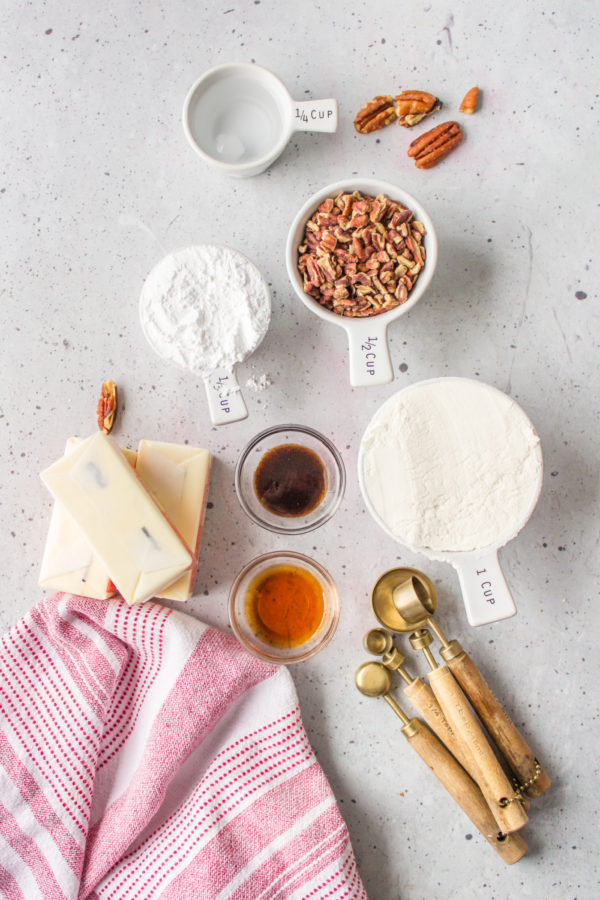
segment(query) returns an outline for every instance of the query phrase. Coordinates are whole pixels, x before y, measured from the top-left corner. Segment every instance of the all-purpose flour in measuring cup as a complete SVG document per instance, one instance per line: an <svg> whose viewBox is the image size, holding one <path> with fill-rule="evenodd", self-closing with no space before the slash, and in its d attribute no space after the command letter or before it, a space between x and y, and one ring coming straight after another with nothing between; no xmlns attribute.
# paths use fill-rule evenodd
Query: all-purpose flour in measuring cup
<svg viewBox="0 0 600 900"><path fill-rule="evenodd" d="M528 520L538 499L542 477L542 461L539 439L528 418L515 401L493 387L470 379L447 377L417 383L393 395L376 413L363 435L359 457L359 478L366 505L382 527L395 539L426 556L451 562L459 573L470 624L482 624L512 615L516 610L497 561L497 550L515 536Z"/></svg>
<svg viewBox="0 0 600 900"><path fill-rule="evenodd" d="M271 306L269 289L259 270L241 253L226 246L199 245L178 250L164 257L149 274L141 293L139 308L140 320L145 337L159 356L202 377L206 387L212 422L219 425L246 417L247 411L235 377L234 366L254 351L265 335L270 322Z"/></svg>

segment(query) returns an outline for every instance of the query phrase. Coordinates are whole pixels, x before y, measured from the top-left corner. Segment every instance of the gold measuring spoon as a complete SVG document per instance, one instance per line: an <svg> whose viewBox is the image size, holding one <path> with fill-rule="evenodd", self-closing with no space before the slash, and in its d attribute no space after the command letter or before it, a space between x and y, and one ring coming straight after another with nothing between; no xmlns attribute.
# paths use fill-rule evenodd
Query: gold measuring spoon
<svg viewBox="0 0 600 900"><path fill-rule="evenodd" d="M404 693L431 729L446 746L466 771L475 779L476 775L468 755L464 752L463 745L452 730L430 686L421 678L412 676L403 665L405 657L394 644L392 635L383 629L371 629L365 636L363 641L365 649L372 654L381 656L381 662L388 670L397 672L405 682Z"/></svg>
<svg viewBox="0 0 600 900"><path fill-rule="evenodd" d="M456 639L448 639L433 617L437 604L437 595L435 587L429 578L415 569L404 568L392 570L383 576L392 594L391 600L395 611L412 631L429 627L441 643L440 654L465 693L520 784L520 789L530 797L539 797L550 787L551 779L541 767L532 750L493 693L490 687L470 657Z"/></svg>
<svg viewBox="0 0 600 900"><path fill-rule="evenodd" d="M454 758L441 741L424 725L416 718L410 719L390 694L391 680L389 672L382 663L368 662L359 667L355 676L355 684L361 693L369 697L383 697L403 723L402 732L413 749L421 758L487 841L489 842L507 865L516 862L524 856L527 850L527 844L519 834L499 834L496 821L480 789Z"/></svg>
<svg viewBox="0 0 600 900"><path fill-rule="evenodd" d="M412 579L417 574L435 590L432 583L417 571L403 568L389 571L380 577L373 589L371 598L374 614L382 625L392 631L411 634L415 638L418 648L423 650L430 666L429 682L452 730L463 745L463 750L470 761L470 768L477 775L476 780L502 832L513 832L524 826L528 820L527 815L511 784L499 763L478 721L466 700L464 694L447 666L438 666L428 646L432 639L427 630L422 628L414 613L419 596L414 587Z"/></svg>

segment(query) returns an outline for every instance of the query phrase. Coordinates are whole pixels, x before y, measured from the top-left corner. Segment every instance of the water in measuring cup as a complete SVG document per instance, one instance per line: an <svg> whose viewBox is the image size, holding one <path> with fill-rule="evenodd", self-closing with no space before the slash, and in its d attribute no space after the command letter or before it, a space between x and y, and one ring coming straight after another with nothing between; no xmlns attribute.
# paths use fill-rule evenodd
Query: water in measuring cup
<svg viewBox="0 0 600 900"><path fill-rule="evenodd" d="M207 154L228 163L243 163L258 159L267 154L276 143L282 132L283 125L279 109L273 98L262 86L240 78L232 77L223 79L207 89L191 111L191 127L198 143Z"/></svg>
<svg viewBox="0 0 600 900"><path fill-rule="evenodd" d="M218 158L226 162L239 162L246 151L246 146L241 138L235 133L224 132L217 135L216 142L216 151Z"/></svg>

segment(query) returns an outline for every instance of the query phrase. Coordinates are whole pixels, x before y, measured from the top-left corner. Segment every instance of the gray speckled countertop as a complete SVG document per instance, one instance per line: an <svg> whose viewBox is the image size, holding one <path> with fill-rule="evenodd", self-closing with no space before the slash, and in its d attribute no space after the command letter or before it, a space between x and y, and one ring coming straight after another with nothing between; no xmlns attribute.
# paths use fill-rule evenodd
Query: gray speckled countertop
<svg viewBox="0 0 600 900"><path fill-rule="evenodd" d="M67 0L25 5L11 0L4 4L1 43L1 404L2 630L8 627L41 596L36 580L52 504L37 474L60 454L67 436L93 431L98 386L109 376L121 386L123 402L115 437L132 447L143 437L200 444L216 455L196 593L188 609L210 623L227 628L226 599L233 576L251 557L286 547L314 555L337 579L343 604L340 628L325 652L292 670L309 734L348 824L363 881L372 900L546 898L589 900L598 896L597 759L597 643L598 281L595 258L598 228L598 15L593 0L545 7L535 2L378 3L306 2L287 7L273 1L82 4ZM475 630L467 626L455 572L403 550L373 524L362 502L355 474L359 438L376 408L399 387L444 373L479 378L511 394L530 416L541 436L546 468L541 499L528 526L500 555L520 611L515 618ZM399 563L423 568L439 585L441 622L466 645L553 775L553 788L531 806L527 858L507 870L404 745L398 723L386 705L361 697L352 686L353 671L363 659L361 636L373 623L368 597L377 575ZM350 389L345 334L311 316L290 289L284 265L285 235L296 209L315 189L354 173L395 182L420 199L437 225L441 253L435 278L423 301L389 329L395 381L380 388ZM248 255L262 269L273 291L273 324L258 351L238 370L241 383L269 375L268 389L245 388L249 419L218 429L210 426L203 385L153 357L138 326L137 301L145 275L165 251L196 242L227 243ZM337 96L341 123L336 135L298 134L268 173L239 182L212 173L186 144L179 119L185 92L203 69L230 60L255 61L277 72L295 98ZM234 465L243 446L259 430L285 420L309 424L331 437L344 457L349 479L343 507L321 530L287 541L251 525L238 506L233 485ZM359 106L375 94L427 88L443 98L449 119L473 83L483 88L481 111L463 121L468 139L443 165L418 172L404 153L411 134L395 127L364 138L351 125Z"/></svg>

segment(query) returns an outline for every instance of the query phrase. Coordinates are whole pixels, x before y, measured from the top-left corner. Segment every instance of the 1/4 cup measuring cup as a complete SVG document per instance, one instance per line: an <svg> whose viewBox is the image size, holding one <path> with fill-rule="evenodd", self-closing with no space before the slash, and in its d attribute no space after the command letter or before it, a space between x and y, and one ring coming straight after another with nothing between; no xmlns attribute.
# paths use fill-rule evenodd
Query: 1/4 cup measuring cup
<svg viewBox="0 0 600 900"><path fill-rule="evenodd" d="M187 94L183 109L183 128L189 143L204 160L223 173L236 177L252 176L265 171L281 154L294 131L336 132L338 119L337 104L335 99L295 101L281 81L265 68L250 63L227 63L208 70L196 81Z"/></svg>

